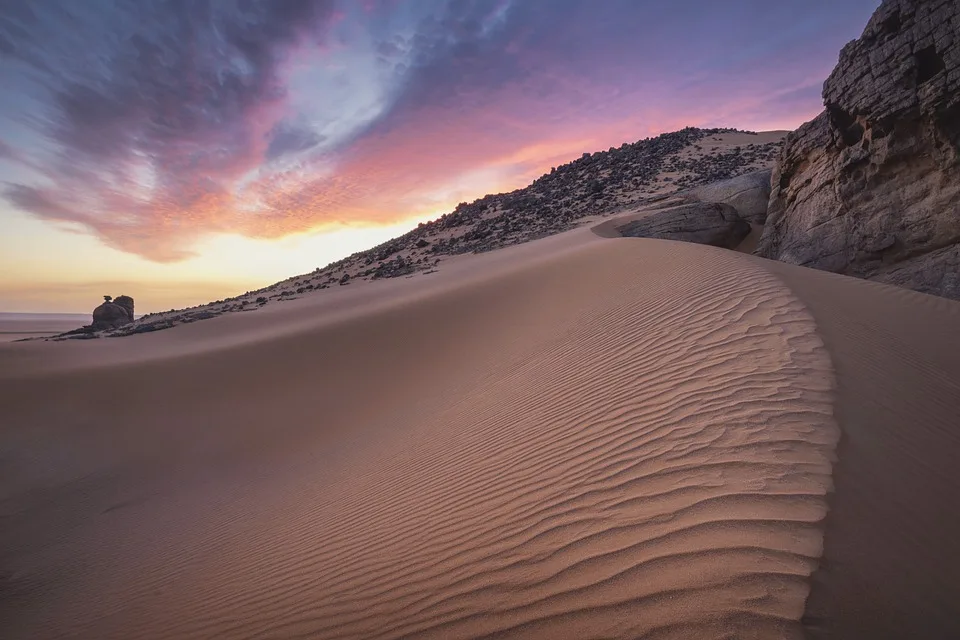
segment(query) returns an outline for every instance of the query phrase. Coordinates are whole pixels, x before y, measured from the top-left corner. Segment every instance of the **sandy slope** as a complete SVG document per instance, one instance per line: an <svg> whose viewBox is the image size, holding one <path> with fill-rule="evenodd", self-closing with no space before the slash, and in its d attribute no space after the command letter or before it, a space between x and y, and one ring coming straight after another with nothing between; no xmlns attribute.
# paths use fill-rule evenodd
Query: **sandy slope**
<svg viewBox="0 0 960 640"><path fill-rule="evenodd" d="M254 637L387 638L800 637L809 580L824 547L822 532L839 425L865 418L850 380L884 380L889 425L876 438L901 438L903 425L937 431L959 395L918 410L908 392L896 392L900 370L929 374L926 350L943 343L934 333L883 356L875 338L841 333L857 317L857 295L898 308L903 294L876 285L794 268L774 273L766 261L719 249L640 239L605 239L582 229L500 251L461 259L431 277L366 285L117 341L0 345L0 461L0 628L8 638ZM841 490L828 520L827 558L843 570L860 524L841 526L854 517L874 527L898 511L885 502L867 517L847 504L882 486L855 478L879 470L847 444L840 448ZM920 296L939 332L958 310ZM910 557L912 541L946 544L930 532L912 540L893 540L887 552ZM941 353L939 388L960 380L955 359ZM915 500L921 520L943 505ZM831 311L833 298L849 299L849 316ZM826 566L817 580L848 589ZM941 446L949 436L939 432L922 446ZM861 372L857 357L876 366Z"/></svg>
<svg viewBox="0 0 960 640"><path fill-rule="evenodd" d="M836 368L838 387L836 415L843 431L835 474L836 494L831 497L822 571L817 574L807 614L812 637L853 638L960 638L960 466L960 303L908 290L767 261L763 264L784 280L813 313Z"/></svg>

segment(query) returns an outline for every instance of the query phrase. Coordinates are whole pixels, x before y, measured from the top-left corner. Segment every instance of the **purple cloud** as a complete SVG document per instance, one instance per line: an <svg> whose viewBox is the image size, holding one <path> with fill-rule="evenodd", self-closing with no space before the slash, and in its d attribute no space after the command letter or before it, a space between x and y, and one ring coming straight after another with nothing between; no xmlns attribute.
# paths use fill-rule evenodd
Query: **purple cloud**
<svg viewBox="0 0 960 640"><path fill-rule="evenodd" d="M464 199L507 187L571 155L691 124L735 126L812 116L820 106L816 87L829 71L843 42L857 35L877 0L827 0L635 1L420 0L416 2L324 0L48 0L34 3L0 0L0 86L17 88L0 97L0 157L23 165L33 179L19 178L1 192L12 205L47 220L79 222L111 246L162 261L183 259L201 234L228 231L268 239L334 222L388 223L436 209L445 192ZM473 175L497 175L480 184Z"/></svg>
<svg viewBox="0 0 960 640"><path fill-rule="evenodd" d="M307 126L285 121L276 124L268 134L269 143L265 153L266 160L273 160L288 154L296 154L313 148L324 141L324 137Z"/></svg>
<svg viewBox="0 0 960 640"><path fill-rule="evenodd" d="M28 120L35 130L55 146L43 168L48 187L8 186L6 196L13 204L40 217L77 220L120 248L137 245L137 251L157 260L181 259L187 252L168 248L177 244L165 242L153 249L136 240L163 227L187 240L199 233L229 228L229 215L217 207L230 205L228 193L237 179L258 167L265 154L308 148L308 135L279 128L271 138L268 133L282 114L286 88L281 74L285 60L298 46L318 45L336 14L330 0L252 0L234 5L200 0L174 0L140 3L95 1L81 4L65 1L40 4L33 10L1 5L4 49L24 74L39 79L49 107ZM162 224L169 215L181 217L181 225ZM59 46L38 41L57 34Z"/></svg>

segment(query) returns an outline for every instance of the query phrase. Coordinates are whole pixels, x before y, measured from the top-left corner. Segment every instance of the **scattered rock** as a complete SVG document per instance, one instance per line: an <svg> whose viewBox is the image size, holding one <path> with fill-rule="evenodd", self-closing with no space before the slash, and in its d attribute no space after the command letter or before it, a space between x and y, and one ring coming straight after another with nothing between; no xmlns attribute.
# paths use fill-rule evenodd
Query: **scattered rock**
<svg viewBox="0 0 960 640"><path fill-rule="evenodd" d="M768 219L756 254L787 262L891 283L960 300L960 284L957 277L957 247L960 242L960 36L960 4L952 0L883 0L859 39L846 45L822 92L826 110L788 137L773 174Z"/></svg>

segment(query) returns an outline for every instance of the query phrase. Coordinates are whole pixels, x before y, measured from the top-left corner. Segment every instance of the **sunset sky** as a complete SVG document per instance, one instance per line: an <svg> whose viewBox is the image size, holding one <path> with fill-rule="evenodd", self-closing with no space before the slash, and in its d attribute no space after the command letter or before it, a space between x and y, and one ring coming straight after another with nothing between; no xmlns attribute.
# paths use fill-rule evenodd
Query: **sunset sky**
<svg viewBox="0 0 960 640"><path fill-rule="evenodd" d="M879 0L262 0L0 0L0 311L90 311L104 293L134 295L139 313L190 305L243 292L319 266L392 237L467 200L525 185L544 171L581 154L687 126L726 126L755 130L792 129L821 110L820 90L843 44L859 35Z"/></svg>

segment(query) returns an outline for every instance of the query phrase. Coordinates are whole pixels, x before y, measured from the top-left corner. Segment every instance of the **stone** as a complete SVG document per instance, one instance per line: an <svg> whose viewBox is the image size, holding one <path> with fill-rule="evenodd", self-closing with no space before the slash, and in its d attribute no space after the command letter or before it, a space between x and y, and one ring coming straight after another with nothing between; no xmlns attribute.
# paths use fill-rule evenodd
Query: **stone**
<svg viewBox="0 0 960 640"><path fill-rule="evenodd" d="M767 221L756 254L810 267L881 281L960 300L957 272L960 237L960 41L953 33L960 21L960 3L950 0L884 0L859 38L843 47L838 64L823 86L824 112L788 136L773 172Z"/></svg>
<svg viewBox="0 0 960 640"><path fill-rule="evenodd" d="M748 173L732 178L693 188L678 195L692 201L722 203L732 206L742 218L751 223L760 224L765 223L771 188L771 168Z"/></svg>
<svg viewBox="0 0 960 640"><path fill-rule="evenodd" d="M908 288L925 293L960 300L960 245L955 244L944 248L924 254L914 259L895 264L878 271L871 279L881 282Z"/></svg>
<svg viewBox="0 0 960 640"><path fill-rule="evenodd" d="M731 249L736 248L751 230L750 225L742 218L732 206L720 203L690 203L669 208L654 210L644 217L616 228L620 235L626 237L640 237L673 240L703 244Z"/></svg>
<svg viewBox="0 0 960 640"><path fill-rule="evenodd" d="M131 322L135 319L134 309L134 301L132 297L124 295L121 295L113 300L114 303L122 307L126 310Z"/></svg>
<svg viewBox="0 0 960 640"><path fill-rule="evenodd" d="M105 295L105 302L94 309L92 316L93 321L89 328L94 331L100 331L118 328L133 322L134 318L133 314L134 304L133 299L128 296L121 296L114 300Z"/></svg>

